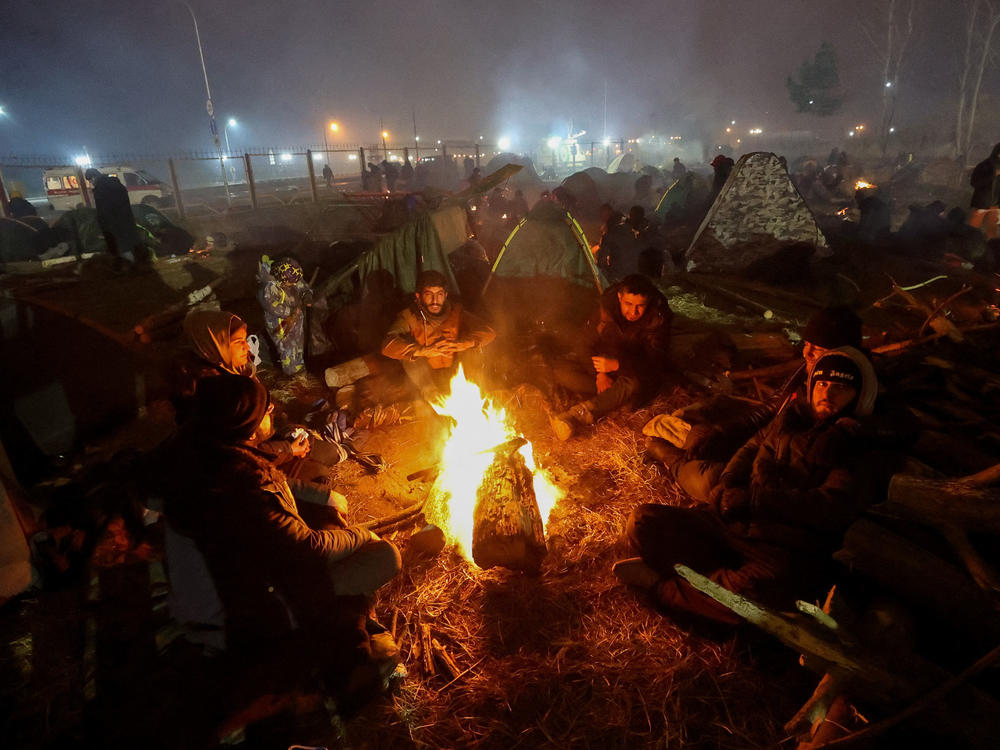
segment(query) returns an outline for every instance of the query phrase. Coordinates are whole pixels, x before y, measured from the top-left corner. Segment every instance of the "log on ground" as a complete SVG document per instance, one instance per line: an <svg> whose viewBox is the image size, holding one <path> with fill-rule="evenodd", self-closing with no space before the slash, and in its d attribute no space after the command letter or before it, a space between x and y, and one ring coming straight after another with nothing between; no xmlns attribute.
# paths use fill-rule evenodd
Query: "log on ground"
<svg viewBox="0 0 1000 750"><path fill-rule="evenodd" d="M546 552L543 526L534 491L531 473L518 453L499 453L486 471L477 493L474 520L472 554L477 565L484 569L496 566L528 572L537 571Z"/></svg>

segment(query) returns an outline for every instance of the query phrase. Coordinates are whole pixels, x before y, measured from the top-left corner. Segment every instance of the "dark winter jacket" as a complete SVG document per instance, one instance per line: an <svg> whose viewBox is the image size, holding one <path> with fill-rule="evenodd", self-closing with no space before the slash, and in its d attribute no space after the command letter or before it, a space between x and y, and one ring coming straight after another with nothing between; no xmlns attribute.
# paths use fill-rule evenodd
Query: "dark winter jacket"
<svg viewBox="0 0 1000 750"><path fill-rule="evenodd" d="M616 358L619 362L618 375L637 377L645 392L659 387L669 362L670 331L673 315L666 298L658 290L650 299L644 314L638 321L629 322L622 316L618 295L622 286L618 284L612 286L604 292L601 298L596 326L596 338L592 347L592 355Z"/></svg>
<svg viewBox="0 0 1000 750"><path fill-rule="evenodd" d="M272 465L270 458L249 444L212 442L182 432L163 455L164 512L172 528L193 540L206 561L226 613L227 644L238 645L279 636L291 629L290 613L298 627L309 627L328 615L324 610L336 606L329 563L350 555L372 539L369 532L359 527L347 527L337 509L317 505L297 506L284 475Z"/></svg>
<svg viewBox="0 0 1000 750"><path fill-rule="evenodd" d="M1000 149L995 147L990 157L977 164L970 177L970 184L974 190L970 205L971 209L988 209L1000 205L1000 178L996 173L1000 165Z"/></svg>
<svg viewBox="0 0 1000 750"><path fill-rule="evenodd" d="M722 487L746 491L746 536L781 546L821 551L830 549L868 503L859 474L860 454L858 441L854 440L855 423L849 418L816 423L808 404L797 399L763 430L750 439L729 461L720 480Z"/></svg>

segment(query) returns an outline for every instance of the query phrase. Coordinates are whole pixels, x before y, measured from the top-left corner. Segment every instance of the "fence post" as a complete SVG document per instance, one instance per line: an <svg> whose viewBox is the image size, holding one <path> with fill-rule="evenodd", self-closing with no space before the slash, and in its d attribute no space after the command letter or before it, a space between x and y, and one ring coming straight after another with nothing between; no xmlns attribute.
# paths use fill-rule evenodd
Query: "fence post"
<svg viewBox="0 0 1000 750"><path fill-rule="evenodd" d="M310 188L313 202L318 203L319 202L315 176L315 173L311 149L307 149L306 153L307 161L307 167L310 184Z"/></svg>
<svg viewBox="0 0 1000 750"><path fill-rule="evenodd" d="M475 164L478 169L480 166L480 146L477 142L475 145Z"/></svg>
<svg viewBox="0 0 1000 750"><path fill-rule="evenodd" d="M244 156L245 171L247 177L248 189L252 207L255 211L258 208L257 197L252 165L251 161L251 157L249 153L245 153Z"/></svg>
<svg viewBox="0 0 1000 750"><path fill-rule="evenodd" d="M90 192L82 168L78 167L76 171L79 186L80 185L83 202L86 207L92 207Z"/></svg>
<svg viewBox="0 0 1000 750"><path fill-rule="evenodd" d="M175 205L179 220L185 220L185 212L179 182L175 168L174 160L171 157L168 161L168 165L171 182L175 200Z"/></svg>
<svg viewBox="0 0 1000 750"><path fill-rule="evenodd" d="M363 193L365 190L367 171L365 152L364 147L359 147L360 172L361 180L361 189Z"/></svg>
<svg viewBox="0 0 1000 750"><path fill-rule="evenodd" d="M8 198L4 184L2 174L0 171L0 217L9 218L9 203Z"/></svg>

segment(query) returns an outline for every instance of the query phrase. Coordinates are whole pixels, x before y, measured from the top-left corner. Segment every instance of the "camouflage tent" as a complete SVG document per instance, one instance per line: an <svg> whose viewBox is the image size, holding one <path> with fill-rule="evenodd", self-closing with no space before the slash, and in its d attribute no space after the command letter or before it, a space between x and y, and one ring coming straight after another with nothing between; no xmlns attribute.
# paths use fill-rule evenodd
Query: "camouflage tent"
<svg viewBox="0 0 1000 750"><path fill-rule="evenodd" d="M794 245L812 254L826 254L827 244L810 209L792 182L782 161L774 153L754 152L740 158L695 235L685 255L688 270L711 271L738 271Z"/></svg>

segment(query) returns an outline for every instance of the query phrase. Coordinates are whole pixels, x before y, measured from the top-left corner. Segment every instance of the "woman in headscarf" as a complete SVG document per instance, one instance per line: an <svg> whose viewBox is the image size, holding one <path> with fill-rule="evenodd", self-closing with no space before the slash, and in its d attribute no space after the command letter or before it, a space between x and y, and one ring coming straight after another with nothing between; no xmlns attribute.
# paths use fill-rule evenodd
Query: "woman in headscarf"
<svg viewBox="0 0 1000 750"><path fill-rule="evenodd" d="M190 313L184 321L183 327L192 349L180 360L175 377L173 400L178 425L187 422L193 412L194 395L199 380L227 373L248 376L256 380L256 370L247 339L247 324L237 315L224 311L201 310ZM329 468L348 456L346 450L340 445L319 441L313 446L306 431L295 429L290 439L268 439L259 445L260 449L272 455L275 463L293 479L300 480L307 486L316 484L324 493L328 488Z"/></svg>

